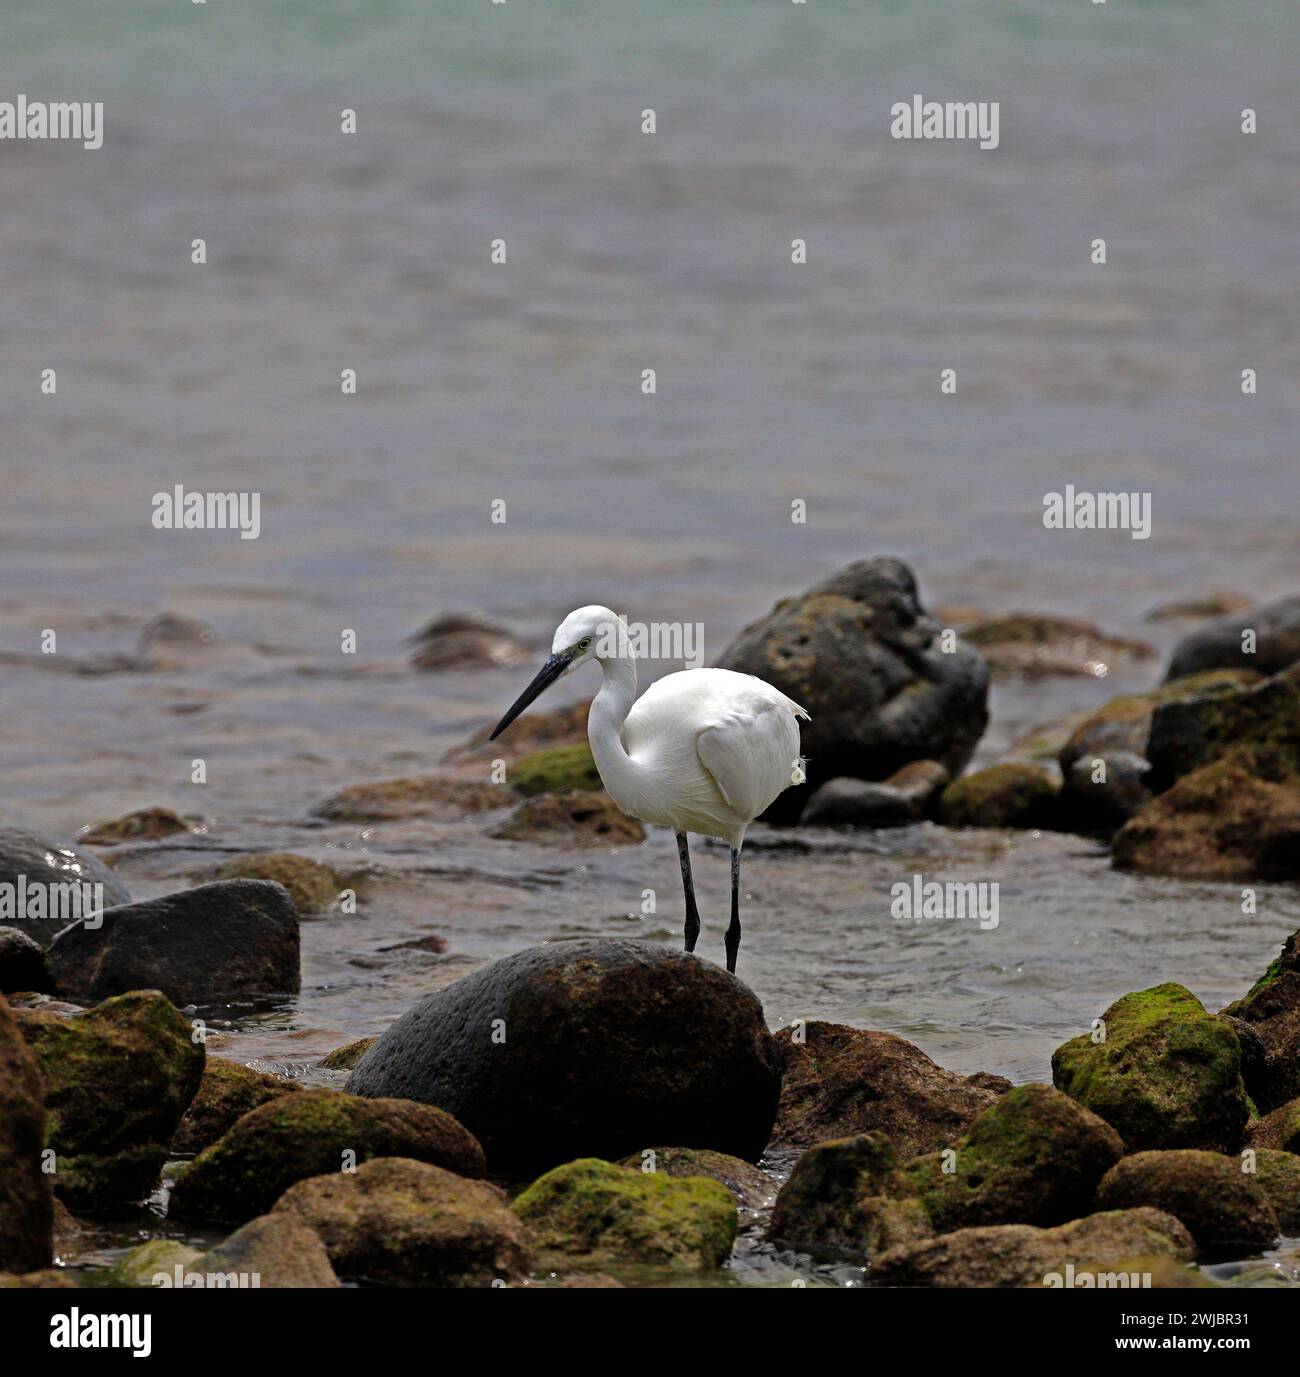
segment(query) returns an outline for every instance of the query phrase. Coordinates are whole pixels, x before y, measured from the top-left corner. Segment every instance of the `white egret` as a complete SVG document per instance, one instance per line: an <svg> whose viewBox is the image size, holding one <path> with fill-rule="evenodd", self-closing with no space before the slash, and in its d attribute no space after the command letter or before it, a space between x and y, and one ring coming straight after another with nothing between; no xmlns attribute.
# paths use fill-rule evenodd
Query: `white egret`
<svg viewBox="0 0 1300 1377"><path fill-rule="evenodd" d="M692 832L728 841L731 849L731 916L725 939L728 970L734 974L741 933L739 910L740 853L747 827L791 784L803 781L798 718L809 718L804 709L762 679L723 669L696 669L674 673L655 682L638 701L635 661L624 622L608 608L594 604L571 612L556 630L550 658L493 730L490 740L500 735L546 688L592 658L600 665L604 681L590 708L588 734L597 769L608 793L624 813L676 833L685 897L685 950L694 951L700 927L692 879L687 834Z"/></svg>

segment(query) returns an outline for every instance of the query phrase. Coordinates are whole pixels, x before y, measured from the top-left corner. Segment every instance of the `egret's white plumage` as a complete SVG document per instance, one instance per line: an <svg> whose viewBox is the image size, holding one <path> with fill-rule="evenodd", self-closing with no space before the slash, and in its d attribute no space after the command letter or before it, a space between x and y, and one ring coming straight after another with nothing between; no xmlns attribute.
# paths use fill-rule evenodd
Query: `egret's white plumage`
<svg viewBox="0 0 1300 1377"><path fill-rule="evenodd" d="M698 926L685 834L691 832L728 841L733 853L732 925L727 937L728 965L733 971L739 938L738 895L739 854L747 827L786 788L802 778L798 719L809 717L801 707L762 679L722 669L686 670L659 679L637 700L635 660L621 620L608 608L596 604L573 611L556 630L551 659L493 732L494 738L551 683L593 657L602 668L603 683L591 706L587 733L604 788L623 812L647 822L672 828L678 837L687 903L687 950L692 950Z"/></svg>

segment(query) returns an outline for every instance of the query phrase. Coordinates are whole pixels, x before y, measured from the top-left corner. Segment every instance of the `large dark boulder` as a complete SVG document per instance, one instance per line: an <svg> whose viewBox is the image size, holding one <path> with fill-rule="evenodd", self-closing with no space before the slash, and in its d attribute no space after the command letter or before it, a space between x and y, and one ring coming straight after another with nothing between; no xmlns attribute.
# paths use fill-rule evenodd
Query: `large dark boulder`
<svg viewBox="0 0 1300 1377"><path fill-rule="evenodd" d="M137 988L159 989L178 1005L207 1002L227 996L296 993L300 987L298 918L292 900L282 885L267 881L244 879L217 882L104 912L99 927L83 923L67 927L48 948L57 991L62 995L90 1002Z"/></svg>
<svg viewBox="0 0 1300 1377"><path fill-rule="evenodd" d="M841 776L882 782L912 760L937 760L954 778L964 769L987 725L988 669L977 650L955 638L950 651L944 651L940 625L922 609L912 571L898 560L880 557L853 563L800 596L780 601L769 614L744 629L723 653L719 666L763 678L803 706L812 718L801 726L803 751L807 757L806 782L783 792L766 815L775 822L796 821L813 793L828 780Z"/></svg>
<svg viewBox="0 0 1300 1377"><path fill-rule="evenodd" d="M43 1170L42 1153L45 1147L46 1115L43 1100L44 1090L37 1064L17 1026L6 1000L0 995L0 1272L27 1272L48 1267L52 1259L53 1203L51 1176Z"/></svg>
<svg viewBox="0 0 1300 1377"><path fill-rule="evenodd" d="M12 828L0 828L0 924L20 929L45 946L66 923L94 910L98 898L106 908L130 902L130 894L109 868L91 854L71 843L43 834ZM95 892L83 889L86 885L103 887Z"/></svg>
<svg viewBox="0 0 1300 1377"><path fill-rule="evenodd" d="M1167 680L1202 670L1221 668L1249 668L1273 675L1300 660L1300 596L1292 596L1243 611L1235 612L1219 617L1186 636L1175 649L1167 676ZM1243 647L1243 634L1246 630L1255 632L1255 649L1249 654Z"/></svg>
<svg viewBox="0 0 1300 1377"><path fill-rule="evenodd" d="M19 928L0 926L0 991L9 994L21 992L52 993L53 987L44 950L38 941Z"/></svg>
<svg viewBox="0 0 1300 1377"><path fill-rule="evenodd" d="M616 1159L660 1143L709 1148L753 1161L766 1147L780 1092L780 1061L757 997L720 967L683 952L627 940L582 940L525 950L425 997L385 1033L358 1064L347 1085L350 1093L419 1100L447 1110L479 1138L492 1172L521 1175L582 1157Z"/></svg>

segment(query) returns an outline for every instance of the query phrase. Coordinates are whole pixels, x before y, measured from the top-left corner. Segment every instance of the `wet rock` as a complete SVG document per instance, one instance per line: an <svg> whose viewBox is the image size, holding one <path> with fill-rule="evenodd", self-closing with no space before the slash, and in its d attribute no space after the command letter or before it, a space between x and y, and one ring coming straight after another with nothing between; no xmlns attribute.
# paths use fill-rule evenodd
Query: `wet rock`
<svg viewBox="0 0 1300 1377"><path fill-rule="evenodd" d="M0 995L0 1271L25 1272L47 1267L52 1260L54 1212L50 1176L43 1171L42 1154L46 1141L46 1113L43 1101L44 1089L38 1067L5 999Z"/></svg>
<svg viewBox="0 0 1300 1377"><path fill-rule="evenodd" d="M1262 781L1300 788L1300 665L1255 685L1231 692L1198 695L1190 699L1179 698L1159 705L1153 714L1146 753L1153 766L1153 786L1160 790L1210 764L1227 763Z"/></svg>
<svg viewBox="0 0 1300 1377"><path fill-rule="evenodd" d="M537 947L506 958L422 999L387 1031L361 1061L347 1084L353 1094L411 1098L447 1109L480 1139L493 1172L525 1174L586 1155L615 1160L653 1143L686 1143L754 1161L766 1146L780 1091L780 1060L757 997L714 964L682 952L632 941L593 939Z"/></svg>
<svg viewBox="0 0 1300 1377"><path fill-rule="evenodd" d="M938 820L948 827L1020 828L1050 827L1055 819L1061 784L1055 773L1041 766L1029 763L1007 762L988 767L957 779L945 789L939 799Z"/></svg>
<svg viewBox="0 0 1300 1377"><path fill-rule="evenodd" d="M158 988L177 1004L202 1003L233 995L297 993L300 984L298 919L287 891L277 883L243 879L215 882L159 898L106 910L99 928L81 924L67 927L49 947L49 957L58 993L91 1001L139 988Z"/></svg>
<svg viewBox="0 0 1300 1377"><path fill-rule="evenodd" d="M92 825L79 834L78 843L110 846L132 841L156 840L178 834L188 833L192 830L185 821L171 809L160 807L152 807L130 813L117 819Z"/></svg>
<svg viewBox="0 0 1300 1377"><path fill-rule="evenodd" d="M188 1022L162 994L152 990L127 993L70 1018L36 1010L17 1011L18 1024L39 1065L49 1118L48 1144L56 1153L53 1189L72 1209L91 1210L141 1199L157 1180L179 1122L198 1089L204 1069L204 1049Z"/></svg>
<svg viewBox="0 0 1300 1377"><path fill-rule="evenodd" d="M219 638L214 628L198 619L186 615L168 611L160 614L149 620L141 630L138 641L138 651L141 656L152 661L155 667L188 663L191 654L217 647Z"/></svg>
<svg viewBox="0 0 1300 1377"><path fill-rule="evenodd" d="M0 992L7 993L23 992L52 993L53 986L43 947L32 936L18 928L0 926Z"/></svg>
<svg viewBox="0 0 1300 1377"><path fill-rule="evenodd" d="M600 790L603 786L589 745L585 742L577 745L550 748L525 756L510 769L509 782L517 792L527 797L549 792Z"/></svg>
<svg viewBox="0 0 1300 1377"><path fill-rule="evenodd" d="M750 1216L770 1205L777 1191L777 1182L757 1166L738 1158L706 1149L662 1147L642 1151L622 1159L617 1166L644 1171L656 1172L672 1177L703 1177L717 1181L731 1192L739 1209Z"/></svg>
<svg viewBox="0 0 1300 1377"><path fill-rule="evenodd" d="M0 1272L0 1289L78 1289L78 1283L66 1272L57 1268L49 1268L26 1273L20 1275L8 1272Z"/></svg>
<svg viewBox="0 0 1300 1377"><path fill-rule="evenodd" d="M435 776L421 776L363 783L346 787L314 807L311 814L326 820L344 822L372 822L426 817L442 820L453 820L506 806L516 797L509 786Z"/></svg>
<svg viewBox="0 0 1300 1377"><path fill-rule="evenodd" d="M207 1285L257 1286L263 1289L336 1289L340 1284L324 1244L314 1230L292 1212L281 1211L252 1219L224 1241L198 1258L190 1269L211 1278Z"/></svg>
<svg viewBox="0 0 1300 1377"><path fill-rule="evenodd" d="M168 1211L177 1218L242 1222L268 1210L285 1190L295 1182L381 1157L399 1157L433 1164L472 1178L484 1175L484 1156L476 1139L449 1114L430 1105L399 1099L367 1099L319 1088L272 1100L245 1114L223 1137L206 1149L177 1177Z"/></svg>
<svg viewBox="0 0 1300 1377"><path fill-rule="evenodd" d="M1264 1114L1300 1097L1300 932L1295 932L1287 939L1278 958L1273 962L1244 998L1231 1004L1223 1011L1224 1015L1248 1023L1258 1037L1263 1049L1263 1065L1249 1084L1249 1090L1259 1110Z"/></svg>
<svg viewBox="0 0 1300 1377"><path fill-rule="evenodd" d="M526 713L512 724L508 733L496 741L490 739L495 719L476 732L465 742L449 750L443 759L446 763L459 765L473 761L499 759L514 761L548 747L586 744L589 702L584 701L554 711Z"/></svg>
<svg viewBox="0 0 1300 1377"><path fill-rule="evenodd" d="M1282 1233L1293 1236L1300 1234L1300 1156L1289 1151L1264 1148L1255 1150L1253 1179L1273 1209Z"/></svg>
<svg viewBox="0 0 1300 1377"><path fill-rule="evenodd" d="M1265 782L1223 760L1186 776L1123 825L1112 842L1112 865L1142 874L1225 881L1282 880L1300 877L1300 788Z"/></svg>
<svg viewBox="0 0 1300 1377"><path fill-rule="evenodd" d="M220 879L252 879L270 881L283 885L288 892L297 912L303 916L324 912L335 903L341 888L333 870L319 862L292 853L268 852L241 857L226 864L220 871Z"/></svg>
<svg viewBox="0 0 1300 1377"><path fill-rule="evenodd" d="M1074 1288L1103 1289L1219 1289L1218 1284L1194 1266L1181 1263L1168 1258L1148 1254L1122 1258L1103 1264L1087 1263L1075 1268L1071 1281Z"/></svg>
<svg viewBox="0 0 1300 1377"><path fill-rule="evenodd" d="M1295 1099L1281 1105L1248 1125L1244 1139L1244 1145L1259 1150L1264 1149L1277 1150L1300 1155L1300 1099Z"/></svg>
<svg viewBox="0 0 1300 1377"><path fill-rule="evenodd" d="M1166 601L1151 608L1145 615L1145 620L1153 622L1168 620L1206 620L1245 610L1254 605L1254 600L1246 595L1216 590L1207 594Z"/></svg>
<svg viewBox="0 0 1300 1377"><path fill-rule="evenodd" d="M42 993L24 991L8 995L10 1007L15 1010L20 1008L41 1010L50 1013L64 1015L82 1012L85 1007L68 1001L62 1001Z"/></svg>
<svg viewBox="0 0 1300 1377"><path fill-rule="evenodd" d="M1177 1217L1191 1232L1201 1256L1210 1257L1271 1247L1280 1231L1277 1217L1265 1193L1237 1159L1209 1151L1181 1150L1177 1151L1143 1151L1127 1157L1110 1169L1097 1188L1096 1205L1099 1210L1120 1210L1149 1206Z"/></svg>
<svg viewBox="0 0 1300 1377"><path fill-rule="evenodd" d="M998 1096L991 1091L937 1065L917 1047L891 1034L822 1022L808 1022L802 1029L803 1042L795 1042L795 1028L782 1029L775 1036L784 1056L785 1070L778 1116L771 1135L774 1144L803 1147L878 1130L887 1137L902 1160L952 1144Z"/></svg>
<svg viewBox="0 0 1300 1377"><path fill-rule="evenodd" d="M93 911L102 897L104 907L130 902L128 890L101 861L72 843L20 829L0 828L0 924L18 928L45 946L57 932L78 915ZM83 891L86 885L102 886L102 890Z"/></svg>
<svg viewBox="0 0 1300 1377"><path fill-rule="evenodd" d="M1196 630L1180 641L1173 654L1167 676L1171 679L1204 669L1236 667L1253 669L1273 675L1300 660L1300 596L1292 596L1246 610L1229 613ZM1244 652L1244 634L1247 630L1255 633L1255 653Z"/></svg>
<svg viewBox="0 0 1300 1377"><path fill-rule="evenodd" d="M965 767L987 725L988 670L976 649L958 640L949 654L942 649L940 625L923 611L912 572L897 559L877 558L853 563L800 596L780 601L771 613L744 629L721 656L720 667L761 677L802 705L812 717L801 725L803 749L808 758L806 784L785 790L766 815L773 822L792 822L799 818L810 797L829 779L842 777L882 781L913 760L936 760L955 776Z"/></svg>
<svg viewBox="0 0 1300 1377"><path fill-rule="evenodd" d="M1088 1211L1098 1182L1119 1159L1124 1148L1119 1135L1110 1125L1065 1095L1044 1085L1023 1085L1005 1094L976 1118L967 1133L950 1145L956 1159L938 1151L916 1159L905 1168L906 1179L918 1194L936 1233L991 1224L1060 1225Z"/></svg>
<svg viewBox="0 0 1300 1377"><path fill-rule="evenodd" d="M514 1202L513 1209L527 1225L540 1267L572 1266L576 1261L596 1267L622 1263L649 1263L685 1272L716 1268L729 1258L737 1230L737 1208L729 1191L717 1181L701 1177L675 1178L661 1173L645 1173L595 1159L580 1159L555 1168L530 1185Z"/></svg>
<svg viewBox="0 0 1300 1377"><path fill-rule="evenodd" d="M1152 795L1147 783L1151 768L1147 760L1128 752L1116 751L1105 757L1083 757L1075 761L1065 778L1060 804L1060 820L1071 830L1110 833L1143 810L1151 801Z"/></svg>
<svg viewBox="0 0 1300 1377"><path fill-rule="evenodd" d="M507 1205L504 1191L483 1181L467 1179L431 1164L398 1158L379 1158L350 1173L334 1172L297 1183L281 1196L272 1213L290 1212L316 1233L325 1246L336 1273L344 1279L360 1279L396 1286L482 1287L495 1281L521 1282L530 1264L525 1225Z"/></svg>
<svg viewBox="0 0 1300 1377"><path fill-rule="evenodd" d="M932 1226L888 1139L881 1133L868 1133L814 1145L801 1155L777 1198L767 1235L775 1244L821 1254L836 1254L866 1261L890 1248L932 1237Z"/></svg>
<svg viewBox="0 0 1300 1377"><path fill-rule="evenodd" d="M365 1054L378 1040L377 1035L360 1039L335 1049L324 1056L317 1064L322 1068L334 1070L352 1070Z"/></svg>
<svg viewBox="0 0 1300 1377"><path fill-rule="evenodd" d="M985 1072L976 1072L965 1078L966 1084L977 1087L987 1089L1000 1096L1005 1094L1014 1089L1014 1084L1009 1078L995 1073Z"/></svg>
<svg viewBox="0 0 1300 1377"><path fill-rule="evenodd" d="M913 761L881 784L843 777L827 780L809 799L800 821L805 825L846 826L877 828L905 826L920 820L950 779L948 771L937 761Z"/></svg>
<svg viewBox="0 0 1300 1377"><path fill-rule="evenodd" d="M1195 1245L1184 1225L1174 1217L1149 1207L1096 1214L1045 1230L1027 1225L1001 1225L957 1230L927 1241L897 1247L878 1257L870 1268L869 1281L886 1286L927 1286L943 1288L978 1288L1064 1285L1068 1269L1103 1264L1108 1272L1119 1270L1110 1260L1150 1254L1181 1262L1193 1261Z"/></svg>
<svg viewBox="0 0 1300 1377"><path fill-rule="evenodd" d="M484 618L472 615L448 614L434 619L406 639L412 648L409 660L414 667L421 670L441 670L514 665L532 657L530 651L504 628Z"/></svg>
<svg viewBox="0 0 1300 1377"><path fill-rule="evenodd" d="M223 1136L245 1114L270 1100L302 1091L301 1084L275 1075L259 1072L235 1062L208 1056L198 1091L182 1119L172 1143L173 1154L197 1154Z"/></svg>
<svg viewBox="0 0 1300 1377"><path fill-rule="evenodd" d="M612 799L604 793L572 792L539 795L524 802L488 834L492 838L561 846L638 845L647 839L641 822L622 813Z"/></svg>
<svg viewBox="0 0 1300 1377"><path fill-rule="evenodd" d="M961 626L961 635L979 650L994 675L1016 675L1029 678L1060 676L1104 677L1113 666L1119 668L1150 657L1154 652L1146 642L1109 636L1091 622L1038 613L1017 613L980 620Z"/></svg>
<svg viewBox="0 0 1300 1377"><path fill-rule="evenodd" d="M1080 1035L1058 1048L1051 1059L1055 1086L1094 1112L1119 1132L1127 1152L1158 1148L1202 1148L1218 1151L1235 1151L1247 1119L1248 1103L1242 1079L1240 1045L1234 1029L1223 1019L1208 1014L1198 1000L1182 986L1170 983L1123 996L1104 1013L1104 1041L1093 1041L1093 1035Z"/></svg>
<svg viewBox="0 0 1300 1377"><path fill-rule="evenodd" d="M196 1270L195 1265L201 1256L201 1251L178 1239L168 1238L156 1238L134 1247L111 1268L109 1276L114 1285L128 1287L175 1286L178 1267L183 1281L186 1274Z"/></svg>

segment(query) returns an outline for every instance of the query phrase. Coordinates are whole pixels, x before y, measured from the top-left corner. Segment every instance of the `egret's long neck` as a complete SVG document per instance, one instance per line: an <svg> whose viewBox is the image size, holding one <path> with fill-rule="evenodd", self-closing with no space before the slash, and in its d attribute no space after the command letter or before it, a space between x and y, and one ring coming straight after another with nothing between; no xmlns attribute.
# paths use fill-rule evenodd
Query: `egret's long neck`
<svg viewBox="0 0 1300 1377"><path fill-rule="evenodd" d="M630 651L621 657L599 658L604 681L590 708L588 727L589 740L599 772L607 790L616 802L633 797L639 792L640 769L629 756L621 738L621 729L635 700L637 683L634 659Z"/></svg>

